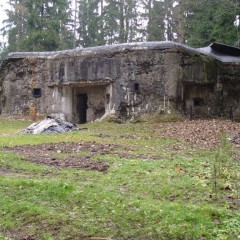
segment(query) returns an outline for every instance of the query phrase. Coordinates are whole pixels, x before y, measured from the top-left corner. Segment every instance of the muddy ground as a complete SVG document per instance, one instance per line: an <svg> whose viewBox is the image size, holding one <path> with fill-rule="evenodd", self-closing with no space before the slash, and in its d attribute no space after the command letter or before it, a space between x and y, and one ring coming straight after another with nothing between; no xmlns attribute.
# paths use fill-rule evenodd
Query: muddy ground
<svg viewBox="0 0 240 240"><path fill-rule="evenodd" d="M9 147L4 147L0 148L2 150L15 153L23 157L23 159L30 161L35 163L42 164L59 168L80 168L92 170L105 171L108 169L109 165L103 161L92 159L97 155L103 155L108 154L114 151L119 147L115 145L111 144L98 144L94 142L86 142L82 143L72 142L62 142L58 143L43 144L33 145L28 145Z"/></svg>
<svg viewBox="0 0 240 240"><path fill-rule="evenodd" d="M103 161L97 159L97 156L102 155L110 155L119 157L124 158L133 158L150 159L157 160L161 158L158 156L145 155L141 154L142 155L131 154L131 149L116 145L112 144L101 144L94 142L84 142L80 143L76 142L61 142L59 143L42 144L34 145L26 145L10 147L1 147L0 150L16 153L17 155L22 156L23 159L39 164L43 164L54 167L61 168L76 168L90 170L95 170L103 172L109 168L109 164Z"/></svg>

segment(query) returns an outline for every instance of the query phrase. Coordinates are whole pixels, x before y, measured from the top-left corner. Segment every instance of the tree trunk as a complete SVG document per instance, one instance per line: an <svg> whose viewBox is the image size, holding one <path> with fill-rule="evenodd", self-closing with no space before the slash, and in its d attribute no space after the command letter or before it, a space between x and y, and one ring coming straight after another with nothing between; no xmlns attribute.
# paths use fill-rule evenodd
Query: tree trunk
<svg viewBox="0 0 240 240"><path fill-rule="evenodd" d="M125 33L124 24L124 0L120 0L119 2L120 8L120 14L119 18L120 22L119 29L119 42L122 43L123 43L125 39L124 38L124 31Z"/></svg>

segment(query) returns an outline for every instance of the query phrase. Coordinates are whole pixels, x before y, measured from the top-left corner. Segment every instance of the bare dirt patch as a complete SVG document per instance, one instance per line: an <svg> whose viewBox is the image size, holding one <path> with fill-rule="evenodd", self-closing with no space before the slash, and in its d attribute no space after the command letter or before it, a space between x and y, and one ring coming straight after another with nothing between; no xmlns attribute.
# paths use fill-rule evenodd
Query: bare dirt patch
<svg viewBox="0 0 240 240"><path fill-rule="evenodd" d="M3 175L15 174L18 172L16 171L15 171L7 169L0 169L0 176Z"/></svg>
<svg viewBox="0 0 240 240"><path fill-rule="evenodd" d="M0 150L11 152L15 153L21 156L26 160L39 164L43 164L54 167L61 168L79 168L89 170L105 171L109 168L109 164L93 157L103 155L110 155L114 157L118 157L126 159L140 159L159 160L163 159L159 156L152 155L146 154L135 154L131 153L131 149L126 147L119 146L114 144L101 144L94 142L84 142L80 143L76 142L61 142L59 143L42 144L34 145L21 145L10 147L0 147Z"/></svg>
<svg viewBox="0 0 240 240"><path fill-rule="evenodd" d="M111 144L98 144L95 142L85 142L81 143L73 142L61 142L59 143L44 144L34 145L28 145L9 147L4 147L0 148L2 150L16 153L19 155L23 156L24 159L32 162L40 164L44 164L50 166L62 168L81 168L85 169L101 171L105 171L109 168L109 164L103 161L99 161L92 158L97 155L103 155L113 153L119 146Z"/></svg>

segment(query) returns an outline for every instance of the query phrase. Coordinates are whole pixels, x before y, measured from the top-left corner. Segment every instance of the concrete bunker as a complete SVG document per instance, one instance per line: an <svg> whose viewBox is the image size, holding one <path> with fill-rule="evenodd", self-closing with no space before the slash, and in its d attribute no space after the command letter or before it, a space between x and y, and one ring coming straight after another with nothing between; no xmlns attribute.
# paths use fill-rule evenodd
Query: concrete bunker
<svg viewBox="0 0 240 240"><path fill-rule="evenodd" d="M207 47L199 49L194 49L187 46L171 42L144 42L142 43L131 43L60 51L56 52L10 53L0 66L0 115L55 115L69 122L80 123L94 121L111 113L119 117L129 118L144 114L154 114L171 109L188 113L191 106L196 117L203 117L210 113L213 116L225 116L230 106L235 115L240 113L239 101L240 83L240 50L233 47L215 43Z"/></svg>

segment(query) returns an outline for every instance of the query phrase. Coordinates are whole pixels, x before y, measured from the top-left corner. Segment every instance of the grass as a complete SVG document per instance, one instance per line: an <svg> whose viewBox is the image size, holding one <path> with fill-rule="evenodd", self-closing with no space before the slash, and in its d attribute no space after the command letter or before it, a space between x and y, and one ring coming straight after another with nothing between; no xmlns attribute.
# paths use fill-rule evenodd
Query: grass
<svg viewBox="0 0 240 240"><path fill-rule="evenodd" d="M7 135L15 133L17 133L29 125L30 125L30 122L28 121L19 121L11 119L11 120L0 119L0 135Z"/></svg>
<svg viewBox="0 0 240 240"><path fill-rule="evenodd" d="M0 120L1 131L0 146L8 146L57 142L84 141L93 141L97 143L116 144L122 146L122 153L142 154L159 156L159 160L123 157L111 155L97 155L94 160L102 160L108 162L111 168L105 173L74 169L57 169L49 166L39 165L23 160L21 156L0 151L0 239L23 239L27 237L34 239L89 239L93 237L98 237L116 239L200 239L216 239L220 240L229 239L240 239L240 222L239 203L235 204L226 197L237 194L229 189L219 189L217 201L214 196L212 171L216 155L216 151L199 151L187 150L175 151L164 147L176 144L184 144L171 139L162 139L155 133L153 125L148 123L134 124L90 123L86 125L88 130L64 134L36 135L22 135L17 133L30 122L18 121L11 121L9 126L7 121ZM233 166L240 171L239 162ZM102 137L98 134L103 134L108 137Z"/></svg>

